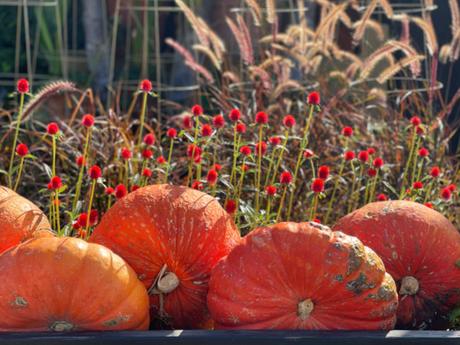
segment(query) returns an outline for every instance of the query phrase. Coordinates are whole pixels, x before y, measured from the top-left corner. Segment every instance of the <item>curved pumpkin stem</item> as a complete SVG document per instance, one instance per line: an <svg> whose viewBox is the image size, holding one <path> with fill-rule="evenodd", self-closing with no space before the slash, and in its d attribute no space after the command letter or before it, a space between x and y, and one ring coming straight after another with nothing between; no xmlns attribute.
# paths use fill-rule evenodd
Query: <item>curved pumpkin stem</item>
<svg viewBox="0 0 460 345"><path fill-rule="evenodd" d="M419 283L417 279L415 277L411 276L404 276L401 281L401 285L399 293L401 295L416 295L419 290Z"/></svg>
<svg viewBox="0 0 460 345"><path fill-rule="evenodd" d="M157 284L157 289L162 293L166 294L171 292L175 290L179 285L179 280L176 274L172 272L167 272L164 276L160 278Z"/></svg>
<svg viewBox="0 0 460 345"><path fill-rule="evenodd" d="M301 320L306 320L314 310L314 304L312 300L310 299L306 299L306 300L299 302L297 308L297 314Z"/></svg>

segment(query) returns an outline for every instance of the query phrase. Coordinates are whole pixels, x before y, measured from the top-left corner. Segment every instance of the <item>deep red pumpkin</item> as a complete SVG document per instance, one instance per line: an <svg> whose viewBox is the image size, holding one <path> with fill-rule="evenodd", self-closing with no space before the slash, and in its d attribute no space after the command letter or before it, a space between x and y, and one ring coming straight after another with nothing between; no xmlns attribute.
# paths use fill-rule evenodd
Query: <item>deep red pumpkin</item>
<svg viewBox="0 0 460 345"><path fill-rule="evenodd" d="M356 238L337 232L333 232L328 228L316 223L294 223L290 222L257 229L252 232L224 259L213 270L209 285L208 306L218 329L252 329L369 330L392 329L396 320L397 297L395 284L390 275L386 274L382 261L372 250L366 247Z"/></svg>
<svg viewBox="0 0 460 345"><path fill-rule="evenodd" d="M443 314L460 302L460 235L451 223L440 213L418 203L407 201L387 201L369 204L340 219L334 227L334 230L341 231L359 238L368 246L375 250L382 259L388 272L393 276L397 283L400 299L398 311L398 323L403 326L417 327L424 322L428 322L437 314Z"/></svg>
<svg viewBox="0 0 460 345"><path fill-rule="evenodd" d="M202 192L181 186L155 185L141 188L121 199L105 214L91 237L90 241L105 245L126 260L134 269L149 291L153 310L152 317L159 318L175 328L193 328L209 326L210 317L206 305L206 299L210 271L222 257L226 256L240 240L240 234L231 217L220 205L216 199Z"/></svg>

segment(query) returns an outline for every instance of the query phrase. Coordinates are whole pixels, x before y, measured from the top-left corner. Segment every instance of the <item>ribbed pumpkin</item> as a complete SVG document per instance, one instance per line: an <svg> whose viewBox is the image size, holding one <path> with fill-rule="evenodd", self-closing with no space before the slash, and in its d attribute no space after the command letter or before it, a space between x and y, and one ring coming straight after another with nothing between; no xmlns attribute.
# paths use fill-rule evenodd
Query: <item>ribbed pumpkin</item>
<svg viewBox="0 0 460 345"><path fill-rule="evenodd" d="M104 215L90 240L105 245L124 258L135 270L151 295L151 302L154 316L176 328L189 328L204 327L209 320L209 314L206 307L206 299L210 271L222 257L226 256L240 240L239 233L231 218L214 198L199 191L180 186L154 185L139 189L120 200Z"/></svg>
<svg viewBox="0 0 460 345"><path fill-rule="evenodd" d="M11 247L12 247L27 239L31 238L34 232L40 230L50 230L50 225L46 216L35 204L17 194L12 190L6 187L0 186L0 253Z"/></svg>
<svg viewBox="0 0 460 345"><path fill-rule="evenodd" d="M319 330L387 330L393 327L396 319L397 299L396 289L393 279L387 274L380 258L370 249L364 246L357 238L331 231L327 227L314 223L297 223L287 222L254 230L224 259L214 268L209 285L208 306L217 328L226 329L296 329Z"/></svg>
<svg viewBox="0 0 460 345"><path fill-rule="evenodd" d="M149 299L145 288L132 269L117 255L102 246L74 238L43 237L29 240L3 253L0 257L0 271L3 277L0 287L0 331L52 331L147 330L149 323Z"/></svg>
<svg viewBox="0 0 460 345"><path fill-rule="evenodd" d="M419 326L423 321L427 322L437 314L446 312L453 306L460 301L460 235L451 223L441 214L423 205L408 201L389 201L371 203L339 220L333 229L361 238L364 244L372 248L383 260L387 270L396 280L400 297L398 312L398 324L406 326Z"/></svg>

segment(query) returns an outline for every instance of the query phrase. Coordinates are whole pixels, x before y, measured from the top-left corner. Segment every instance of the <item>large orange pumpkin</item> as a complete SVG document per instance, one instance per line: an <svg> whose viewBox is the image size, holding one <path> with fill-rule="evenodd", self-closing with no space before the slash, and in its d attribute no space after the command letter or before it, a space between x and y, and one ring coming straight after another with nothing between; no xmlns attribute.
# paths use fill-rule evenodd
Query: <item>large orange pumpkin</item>
<svg viewBox="0 0 460 345"><path fill-rule="evenodd" d="M17 194L12 190L0 185L0 253L11 247L12 247L27 239L31 238L34 232L40 230L50 230L51 227L45 214L33 203Z"/></svg>
<svg viewBox="0 0 460 345"><path fill-rule="evenodd" d="M223 260L214 269L209 283L208 306L217 328L228 329L297 329L320 330L387 330L393 327L396 319L397 299L396 287L390 275L386 273L381 259L370 249L364 246L357 238L345 235L339 232L331 232L329 228L315 223L296 223L288 222L254 230Z"/></svg>
<svg viewBox="0 0 460 345"><path fill-rule="evenodd" d="M74 331L97 330L147 330L149 323L149 299L145 288L132 269L117 255L102 246L74 238L43 237L29 240L3 253L0 257L0 271L3 277L0 287L0 331Z"/></svg>
<svg viewBox="0 0 460 345"><path fill-rule="evenodd" d="M384 262L387 270L396 280L400 297L398 316L398 323L405 326L418 326L423 322L428 322L434 315L444 313L460 301L460 235L451 223L441 214L423 205L408 201L390 201L371 203L339 220L333 229L361 238L364 244L374 249Z"/></svg>
<svg viewBox="0 0 460 345"><path fill-rule="evenodd" d="M151 302L154 316L159 316L161 320L176 328L187 328L204 327L209 320L209 314L206 307L206 299L210 271L222 257L226 256L239 241L240 235L231 218L214 198L199 191L180 186L154 185L142 188L119 200L104 216L91 237L91 241L105 245L124 258L135 270L151 294Z"/></svg>

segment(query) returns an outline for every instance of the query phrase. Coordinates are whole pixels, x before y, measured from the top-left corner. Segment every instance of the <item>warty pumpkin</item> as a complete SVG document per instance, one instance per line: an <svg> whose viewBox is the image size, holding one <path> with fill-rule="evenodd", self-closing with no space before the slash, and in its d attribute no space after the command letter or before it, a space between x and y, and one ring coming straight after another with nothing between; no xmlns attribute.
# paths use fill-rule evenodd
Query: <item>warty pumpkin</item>
<svg viewBox="0 0 460 345"><path fill-rule="evenodd" d="M356 238L337 232L333 232L328 228L316 223L300 223L286 222L267 227L258 228L245 237L242 242L224 259L213 269L209 285L208 306L217 328L224 329L295 329L318 330L387 330L393 327L396 319L397 297L396 289L393 279L387 274L380 258L370 249L366 247Z"/></svg>
<svg viewBox="0 0 460 345"><path fill-rule="evenodd" d="M175 328L191 328L206 327L210 320L206 305L206 299L210 271L222 257L226 256L240 240L240 234L232 219L220 205L216 199L202 192L181 186L161 185L153 185L139 189L120 200L104 215L89 241L105 245L124 258L134 269L147 288L151 296L152 316Z"/></svg>
<svg viewBox="0 0 460 345"><path fill-rule="evenodd" d="M79 239L62 237L43 237L26 241L0 255L0 271L3 278L0 287L0 331L6 332L45 331L74 331L147 330L149 325L149 301L146 289L138 279L135 273L120 257L101 245L91 244Z"/></svg>
<svg viewBox="0 0 460 345"><path fill-rule="evenodd" d="M46 216L35 204L6 187L0 185L0 253L22 242L27 239L31 238L35 231L46 230L50 230L51 227Z"/></svg>
<svg viewBox="0 0 460 345"><path fill-rule="evenodd" d="M440 213L421 204L409 201L388 201L371 203L355 211L339 220L334 227L334 229L360 238L363 243L375 250L382 259L388 272L393 276L397 283L400 298L398 313L398 322L401 326L418 327L424 322L428 322L435 316L445 313L460 301L460 235L451 223Z"/></svg>

